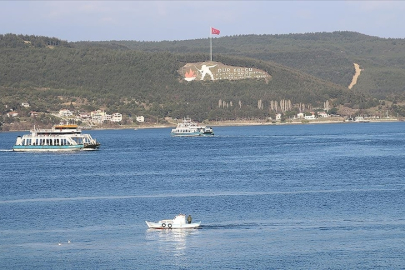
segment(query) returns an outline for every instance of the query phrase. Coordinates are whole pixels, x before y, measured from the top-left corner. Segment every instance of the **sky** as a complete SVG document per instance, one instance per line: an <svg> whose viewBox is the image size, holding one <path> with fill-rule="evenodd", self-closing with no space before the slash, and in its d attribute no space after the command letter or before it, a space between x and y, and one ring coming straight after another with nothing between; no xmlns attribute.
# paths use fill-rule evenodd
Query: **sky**
<svg viewBox="0 0 405 270"><path fill-rule="evenodd" d="M405 38L405 1L367 1L363 0L353 1L344 0L336 1L304 1L300 0L290 1L274 1L270 0L254 1L196 1L192 0L172 1L83 1L79 0L63 1L48 1L19 0L8 1L0 0L0 34L18 34L55 37L69 42L82 41L100 41L123 40L149 41L202 39L210 37L210 26L220 30L220 36L229 36L253 34L281 34L344 31L353 31L372 36L387 38Z"/></svg>

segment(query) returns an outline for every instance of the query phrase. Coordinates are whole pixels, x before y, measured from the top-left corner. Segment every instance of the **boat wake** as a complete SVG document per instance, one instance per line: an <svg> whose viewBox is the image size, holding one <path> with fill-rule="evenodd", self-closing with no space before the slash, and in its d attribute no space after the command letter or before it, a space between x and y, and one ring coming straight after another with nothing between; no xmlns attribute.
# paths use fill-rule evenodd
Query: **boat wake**
<svg viewBox="0 0 405 270"><path fill-rule="evenodd" d="M250 229L264 226L266 226L258 223L236 223L234 224L211 224L205 225L203 224L199 227L202 229Z"/></svg>
<svg viewBox="0 0 405 270"><path fill-rule="evenodd" d="M191 193L181 194L166 194L144 195L134 195L100 196L89 197L85 196L81 197L66 197L44 198L31 198L27 199L5 200L0 200L0 204L13 203L49 202L75 201L96 200L120 200L142 198L164 198L199 197L203 197L232 196L257 196L268 195L291 194L328 193L339 193L348 192L352 193L359 192L364 193L373 192L377 192L384 191L382 192L392 191L397 192L403 189L403 185L398 185L397 184L398 188L386 188L354 189L319 190L307 191L306 190L300 191L290 191L250 192L230 192L208 193L199 193L195 194Z"/></svg>
<svg viewBox="0 0 405 270"><path fill-rule="evenodd" d="M0 149L0 152L13 152L13 150L11 149Z"/></svg>

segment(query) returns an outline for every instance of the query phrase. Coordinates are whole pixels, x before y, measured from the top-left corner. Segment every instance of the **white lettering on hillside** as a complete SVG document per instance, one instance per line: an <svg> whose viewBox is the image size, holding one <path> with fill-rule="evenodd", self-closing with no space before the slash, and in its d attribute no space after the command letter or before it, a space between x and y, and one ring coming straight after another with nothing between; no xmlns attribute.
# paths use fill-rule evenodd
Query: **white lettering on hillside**
<svg viewBox="0 0 405 270"><path fill-rule="evenodd" d="M180 72L184 77L185 75L185 80L190 81L195 79L200 80L230 80L253 79L259 79L263 78L267 80L272 77L268 73L262 70L254 68L231 66L226 66L221 63L217 62L202 62L200 63L189 63L184 66Z"/></svg>
<svg viewBox="0 0 405 270"><path fill-rule="evenodd" d="M219 68L215 71L216 70L213 70L215 78L218 79L227 79L234 80L238 79L257 78L265 78L269 76L265 73L265 72L251 68Z"/></svg>

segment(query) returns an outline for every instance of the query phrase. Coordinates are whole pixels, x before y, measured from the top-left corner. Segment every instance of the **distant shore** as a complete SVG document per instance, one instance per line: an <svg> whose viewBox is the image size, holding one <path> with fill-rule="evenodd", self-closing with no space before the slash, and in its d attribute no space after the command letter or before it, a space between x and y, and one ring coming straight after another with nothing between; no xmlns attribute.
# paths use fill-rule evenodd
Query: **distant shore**
<svg viewBox="0 0 405 270"><path fill-rule="evenodd" d="M347 121L342 117L337 117L333 118L309 120L298 119L288 120L284 122L259 121L255 120L247 120L243 121L239 120L235 121L230 120L228 121L216 121L204 122L200 124L213 127L230 126L246 126L281 125L301 125L324 124L350 124L355 122L351 121ZM172 128L176 127L177 123L175 122L171 122L169 123L154 123L144 123L137 125L104 126L95 127L87 128L81 127L85 130L102 130L125 129L142 129L165 128ZM399 122L403 121L402 119L392 118L381 118L379 119L367 119L367 122L371 123L386 122ZM33 127L27 128L28 127L23 128L15 129L9 126L9 130L0 131L1 132L29 131Z"/></svg>
<svg viewBox="0 0 405 270"><path fill-rule="evenodd" d="M282 125L301 125L324 124L350 124L356 122L350 121L346 121L341 117L337 117L332 119L301 120L296 119L291 121L279 122L261 121L253 120L239 121L241 120L233 121L214 121L200 123L203 125L206 126L216 127L239 126L254 126L275 125L273 126ZM160 128L172 128L176 127L177 123L170 123L168 124L145 124L133 126L125 126L109 128L99 127L101 128L94 128L94 130L111 129L137 129ZM385 118L383 119L367 119L368 123L391 122L401 122L402 120L395 118Z"/></svg>

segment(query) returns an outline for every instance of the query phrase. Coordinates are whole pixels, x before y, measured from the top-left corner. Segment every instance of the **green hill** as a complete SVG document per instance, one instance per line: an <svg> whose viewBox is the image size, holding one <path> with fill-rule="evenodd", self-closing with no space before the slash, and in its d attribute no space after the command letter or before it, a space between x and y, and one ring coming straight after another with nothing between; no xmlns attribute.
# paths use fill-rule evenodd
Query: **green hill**
<svg viewBox="0 0 405 270"><path fill-rule="evenodd" d="M209 39L184 41L144 42L126 41L86 42L69 43L55 38L7 34L0 36L0 108L3 115L11 109L21 111L21 115L28 116L28 110L21 107L21 102L29 102L33 111L44 112L56 111L67 107L77 110L87 111L103 108L112 113L117 111L129 116L143 115L152 120L165 117L181 118L187 115L198 121L259 118L263 119L276 113L271 107L271 103L286 100L295 105L291 110L322 108L325 101L336 107L343 105L354 108L367 108L378 105L377 99L400 100L403 94L402 69L405 62L400 48L405 48L405 40L386 40L349 32L293 35L234 36L214 39L214 60L228 65L259 68L269 73L273 77L267 84L264 80L216 81L183 81L177 70L187 63L201 62L208 59ZM363 71L356 86L351 90L347 89L354 73L354 62L359 63ZM379 53L389 49L385 57ZM220 101L227 106L219 106Z"/></svg>
<svg viewBox="0 0 405 270"><path fill-rule="evenodd" d="M219 37L213 39L214 54L241 56L267 61L275 62L288 67L293 68L331 82L347 87L350 83L354 72L353 63L358 63L364 71L354 89L364 93L369 93L383 99L391 94L402 95L405 87L405 39L388 39L369 36L360 33L343 31L345 32L274 35L247 35ZM100 44L113 44L126 46L127 48L151 52L168 51L175 53L205 53L209 51L209 38L194 40L153 42L119 41L100 42ZM81 41L78 45L85 45Z"/></svg>

